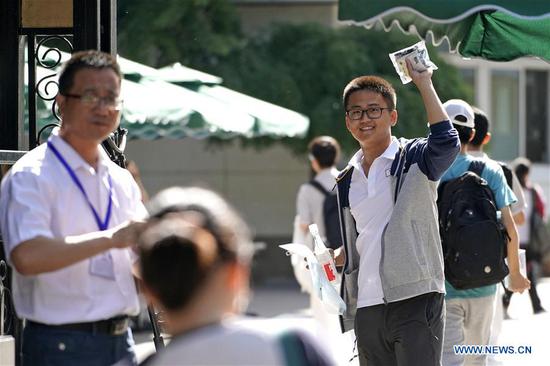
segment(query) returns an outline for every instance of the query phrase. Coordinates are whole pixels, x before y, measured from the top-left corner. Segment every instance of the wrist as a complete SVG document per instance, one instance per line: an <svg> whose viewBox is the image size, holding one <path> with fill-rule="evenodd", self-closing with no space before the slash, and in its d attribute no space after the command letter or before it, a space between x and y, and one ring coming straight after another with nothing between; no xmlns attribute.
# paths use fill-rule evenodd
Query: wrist
<svg viewBox="0 0 550 366"><path fill-rule="evenodd" d="M425 93L430 92L433 90L434 90L433 84L431 79L425 79L427 80L423 80L417 84L416 83L417 88L421 94Z"/></svg>
<svg viewBox="0 0 550 366"><path fill-rule="evenodd" d="M105 250L111 249L116 247L116 242L114 234L115 233L114 229L110 229L103 231L103 235L104 234L102 243Z"/></svg>

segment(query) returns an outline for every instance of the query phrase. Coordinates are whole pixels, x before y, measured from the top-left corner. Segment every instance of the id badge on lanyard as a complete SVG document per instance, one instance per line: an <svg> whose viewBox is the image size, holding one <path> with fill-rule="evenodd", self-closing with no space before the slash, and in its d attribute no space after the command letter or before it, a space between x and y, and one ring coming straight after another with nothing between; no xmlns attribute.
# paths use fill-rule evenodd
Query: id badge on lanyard
<svg viewBox="0 0 550 366"><path fill-rule="evenodd" d="M74 183L77 186L88 205L96 221L99 231L105 231L108 227L112 210L112 196L113 192L112 185L112 181L110 175L108 175L109 189L107 209L105 219L102 220L92 204L82 184L73 170L60 153L50 141L48 141L47 145L66 170ZM91 275L101 277L110 280L115 280L115 276L113 259L110 251L106 251L91 258L90 261L89 271Z"/></svg>

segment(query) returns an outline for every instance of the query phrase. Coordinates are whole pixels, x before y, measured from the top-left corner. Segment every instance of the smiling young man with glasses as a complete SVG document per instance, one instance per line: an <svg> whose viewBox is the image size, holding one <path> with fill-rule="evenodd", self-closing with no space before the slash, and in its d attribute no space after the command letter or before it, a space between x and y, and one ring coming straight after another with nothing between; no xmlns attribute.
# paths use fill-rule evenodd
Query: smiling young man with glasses
<svg viewBox="0 0 550 366"><path fill-rule="evenodd" d="M137 293L131 270L134 256L130 248L135 243L145 224L136 220L145 216L145 210L141 202L140 191L129 172L113 163L99 145L119 124L121 103L120 97L121 73L115 58L108 54L97 51L77 52L64 66L59 76L59 92L56 98L62 120L61 127L53 132L47 142L29 152L13 166L2 182L0 198L0 221L5 251L13 268L13 291L15 306L18 316L27 320L23 335L23 357L25 365L110 365L118 362L127 365L136 364L131 333L128 328L128 316L138 314L139 308Z"/></svg>
<svg viewBox="0 0 550 366"><path fill-rule="evenodd" d="M437 181L454 161L460 147L457 133L448 118L432 83L432 70L417 72L408 64L409 72L423 99L430 130L429 138L407 139L393 137L391 128L398 122L397 99L393 87L385 80L375 76L365 76L354 79L345 88L343 97L346 127L361 146L337 180L339 205L345 256L342 293L348 309L341 319L342 331L355 329L360 362L370 366L385 365L440 365L444 318L444 282L442 253L437 219L436 196ZM425 123L425 121L406 121L406 123Z"/></svg>

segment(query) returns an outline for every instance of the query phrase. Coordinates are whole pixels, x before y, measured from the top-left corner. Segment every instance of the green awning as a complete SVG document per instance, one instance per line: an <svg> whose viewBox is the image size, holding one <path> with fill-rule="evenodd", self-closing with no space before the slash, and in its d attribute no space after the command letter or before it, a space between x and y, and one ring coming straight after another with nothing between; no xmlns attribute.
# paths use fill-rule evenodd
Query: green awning
<svg viewBox="0 0 550 366"><path fill-rule="evenodd" d="M457 51L465 57L479 57L496 61L507 61L524 56L536 56L550 61L550 1L546 0L502 0L489 3L479 0L457 0L453 1L431 0L386 0L382 1L372 0L339 0L339 20L369 27L382 27L387 31L397 25L404 33L415 34L424 39L431 36L435 45L440 44L444 39L448 40L452 51Z"/></svg>

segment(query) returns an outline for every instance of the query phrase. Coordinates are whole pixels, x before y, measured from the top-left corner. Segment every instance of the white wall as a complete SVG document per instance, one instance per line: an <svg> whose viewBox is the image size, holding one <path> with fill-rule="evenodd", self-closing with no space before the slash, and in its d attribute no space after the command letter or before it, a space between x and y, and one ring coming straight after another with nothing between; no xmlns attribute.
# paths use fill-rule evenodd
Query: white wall
<svg viewBox="0 0 550 366"><path fill-rule="evenodd" d="M242 149L237 141L228 146L221 146L208 147L205 141L190 139L178 140L130 141L126 149L128 158L136 161L140 169L145 187L151 195L166 187L177 185L199 185L211 188L221 193L237 208L258 236L291 236L293 219L295 214L295 198L299 185L308 179L308 160L304 157L296 157L284 147L277 145L258 152L252 148Z"/></svg>

